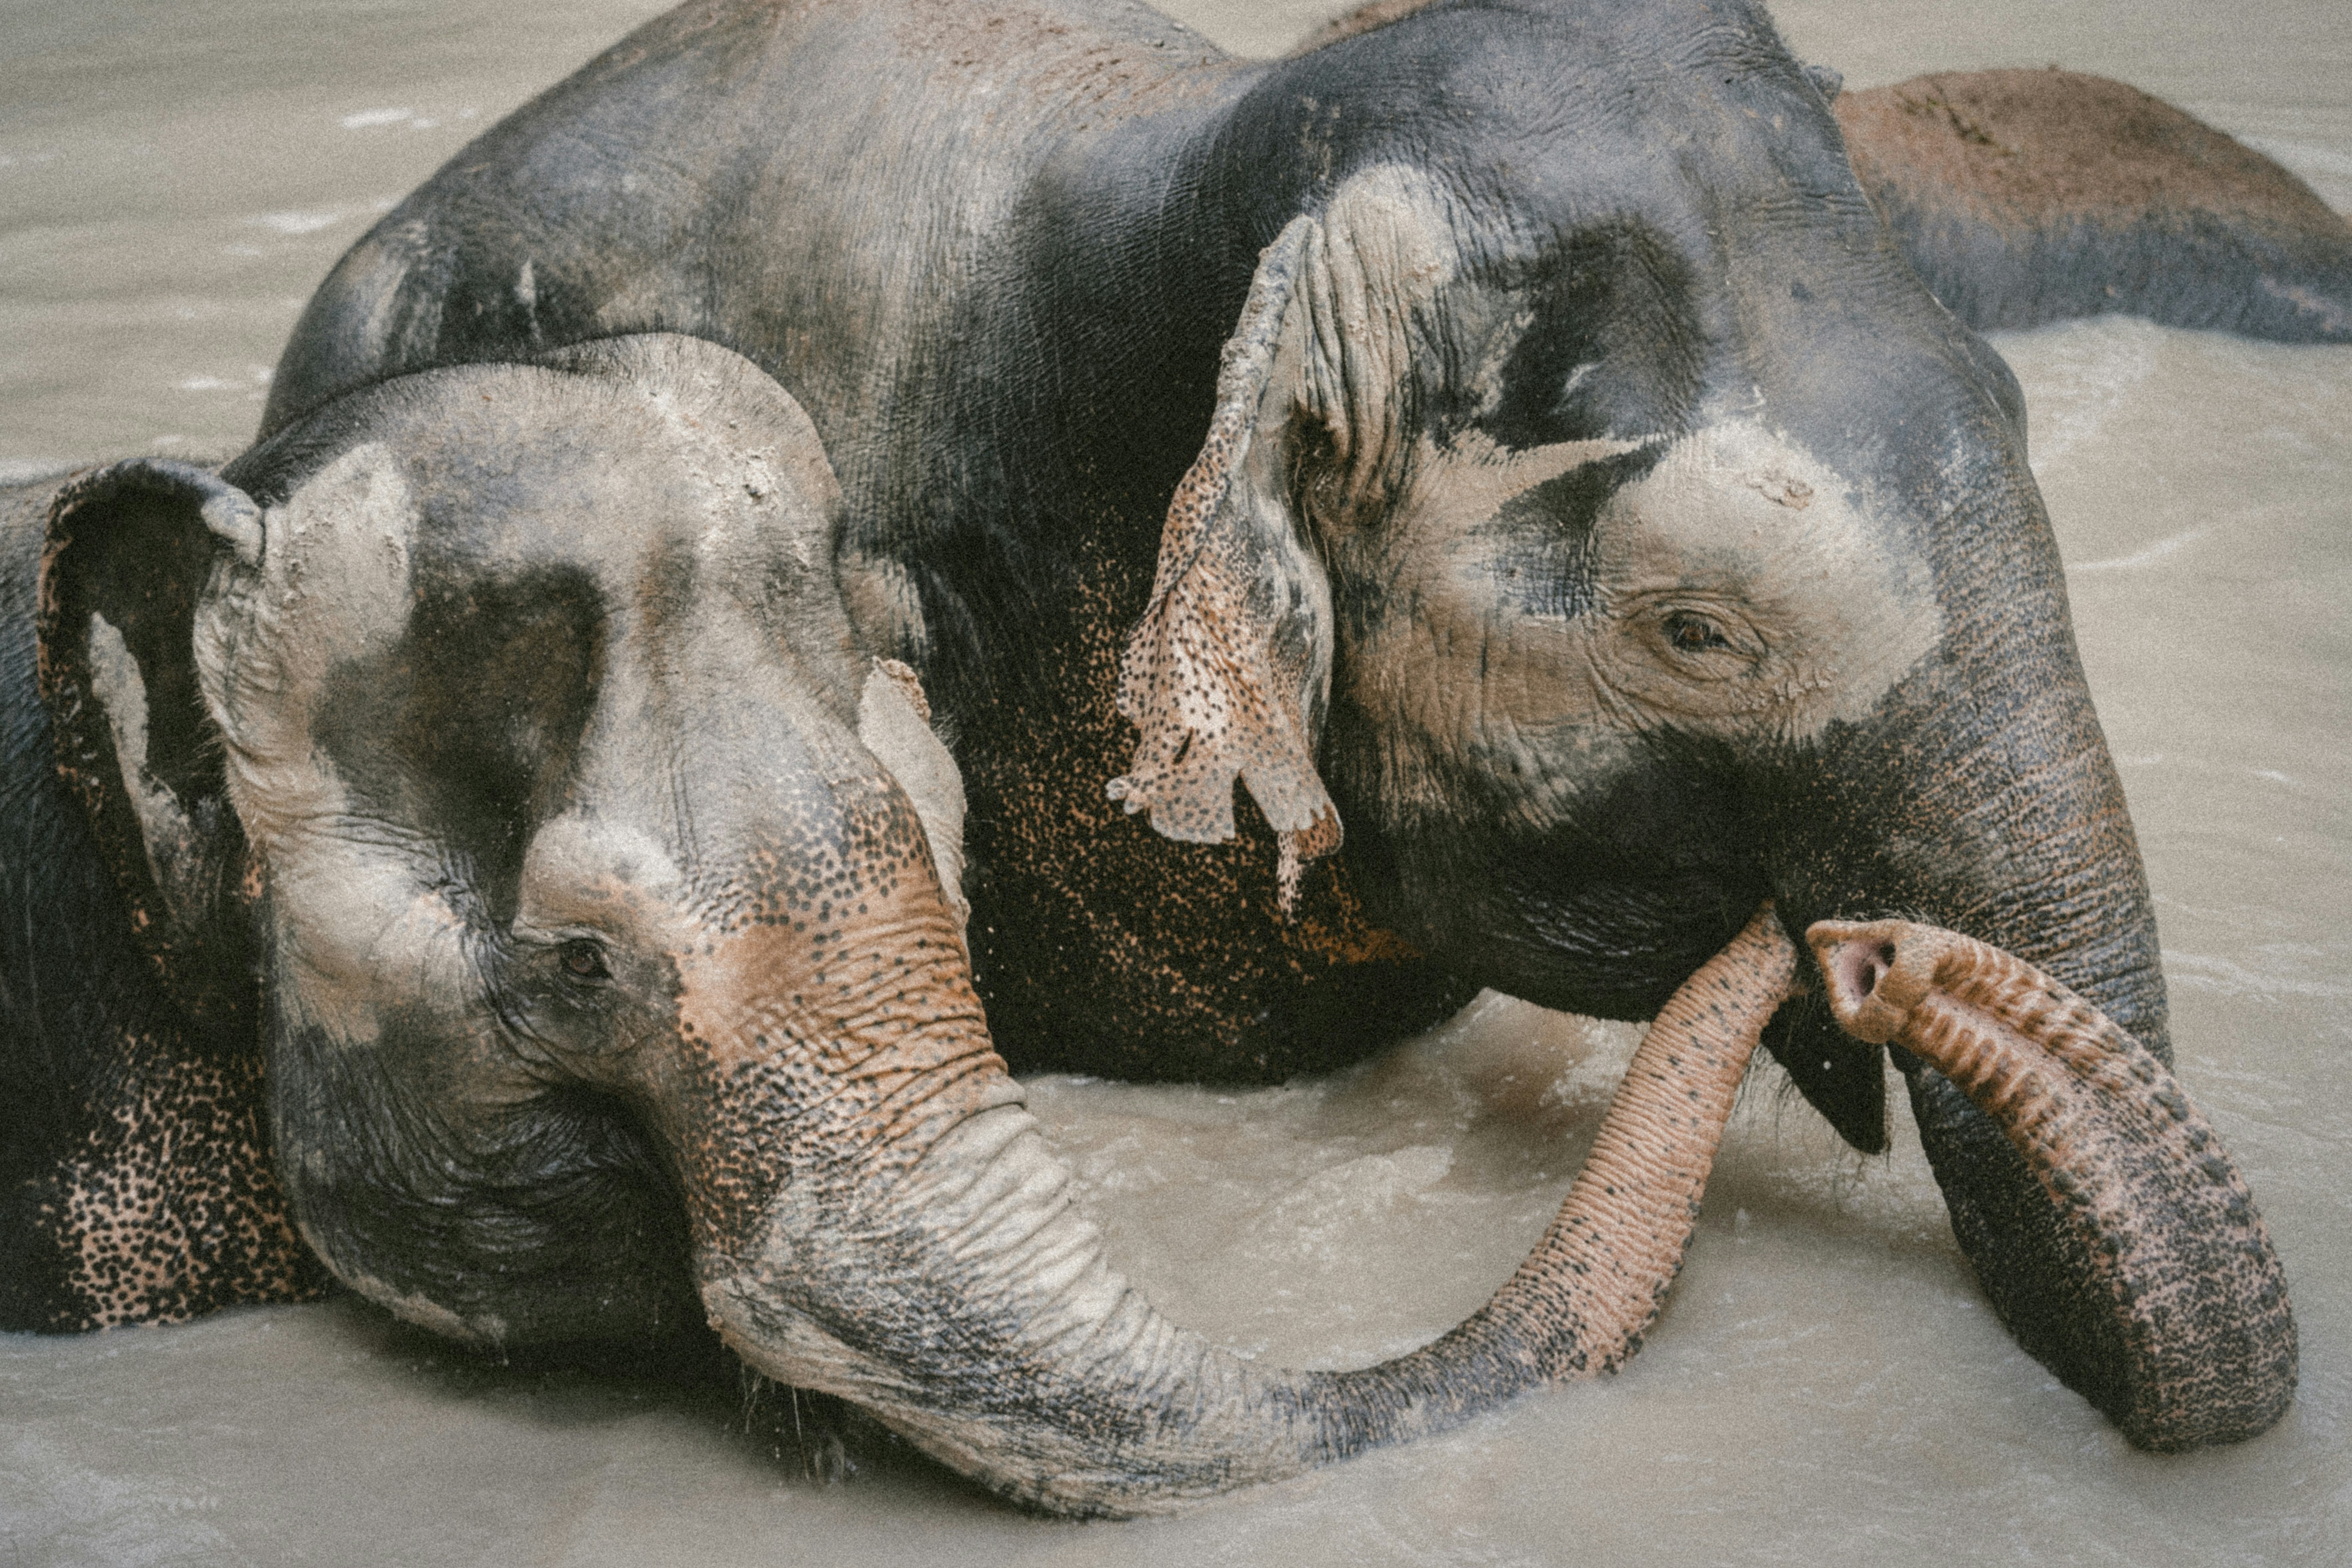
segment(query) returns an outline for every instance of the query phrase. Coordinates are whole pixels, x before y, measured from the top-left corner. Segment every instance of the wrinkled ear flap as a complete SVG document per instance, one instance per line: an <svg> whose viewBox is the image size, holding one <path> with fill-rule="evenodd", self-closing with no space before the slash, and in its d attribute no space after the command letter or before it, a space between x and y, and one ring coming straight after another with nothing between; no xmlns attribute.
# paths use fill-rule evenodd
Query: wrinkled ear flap
<svg viewBox="0 0 2352 1568"><path fill-rule="evenodd" d="M1339 847L1341 823L1314 763L1315 741L1328 697L1334 622L1325 573L1307 546L1290 501L1281 447L1293 412L1307 406L1307 281L1322 230L1312 218L1298 217L1263 253L1238 326L1224 346L1214 411L1203 447L1177 489L1166 520L1150 606L1130 637L1122 663L1118 710L1141 731L1129 773L1110 783L1109 794L1167 837L1187 842L1223 843L1235 835L1233 787L1238 776L1279 838L1283 906L1294 900L1302 862Z"/></svg>
<svg viewBox="0 0 2352 1568"><path fill-rule="evenodd" d="M136 935L192 1019L226 1020L252 1007L249 937L242 914L244 837L226 796L221 745L199 691L192 639L195 608L214 572L228 562L257 566L263 542L259 509L245 493L202 468L180 462L141 458L85 474L59 490L50 510L37 618L39 690L49 717L58 770L87 812L100 851L125 897Z"/></svg>

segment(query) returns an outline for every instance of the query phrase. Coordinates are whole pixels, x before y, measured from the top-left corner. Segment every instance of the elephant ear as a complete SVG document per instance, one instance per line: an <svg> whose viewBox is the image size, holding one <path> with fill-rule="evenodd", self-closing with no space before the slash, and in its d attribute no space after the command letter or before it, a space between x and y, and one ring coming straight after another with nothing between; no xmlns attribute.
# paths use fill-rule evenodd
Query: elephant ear
<svg viewBox="0 0 2352 1568"><path fill-rule="evenodd" d="M1321 226L1300 216L1263 253L1236 329L1223 347L1214 411L1203 446L1178 488L1166 519L1150 605L1124 650L1118 710L1141 731L1129 773L1110 783L1108 794L1171 839L1219 844L1234 837L1234 785L1238 777L1279 839L1282 901L1291 906L1303 861L1336 850L1342 837L1339 815L1314 765L1315 742L1328 694L1334 626L1327 576L1306 543L1291 507L1284 449L1294 417L1315 414L1308 276L1321 248Z"/></svg>
<svg viewBox="0 0 2352 1568"><path fill-rule="evenodd" d="M226 795L222 746L200 692L192 640L196 606L215 572L232 563L257 566L262 546L260 510L247 494L205 469L181 462L140 458L82 475L59 491L50 509L37 617L39 692L48 713L58 772L87 814L100 854L124 896L135 935L192 1019L219 1023L250 1012L254 994L244 903L244 836Z"/></svg>

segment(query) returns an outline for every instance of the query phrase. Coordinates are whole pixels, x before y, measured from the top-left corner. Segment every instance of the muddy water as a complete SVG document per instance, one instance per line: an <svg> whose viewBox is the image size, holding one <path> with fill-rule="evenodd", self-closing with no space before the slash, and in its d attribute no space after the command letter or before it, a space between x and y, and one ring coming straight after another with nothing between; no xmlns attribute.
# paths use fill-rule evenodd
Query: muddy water
<svg viewBox="0 0 2352 1568"><path fill-rule="evenodd" d="M2083 647L2151 865L2173 990L2183 1074L2245 1166L2289 1267L2305 1342L2301 1400L2278 1431L2233 1451L2160 1460L2134 1453L2000 1333L1958 1256L1903 1110L1890 1157L1843 1154L1810 1112L1759 1080L1735 1124L1688 1267L1647 1351L1618 1379L1530 1399L1460 1434L1159 1523L1076 1527L1025 1521L887 1454L841 1485L809 1481L790 1413L619 1378L483 1367L347 1304L232 1313L192 1326L64 1341L0 1338L0 1563L2352 1563L2352 923L2347 739L2352 710L2352 350L2281 349L2111 320L2000 339L2027 388L2039 471L2069 561ZM614 0L305 5L296 0L13 0L0 15L0 470L90 455L233 451L250 432L277 347L317 277L379 211L487 123L654 8ZM1035 1099L1132 1273L1180 1316L1250 1352L1332 1365L1396 1352L1450 1325L1507 1273L1564 1191L1632 1036L1488 998L1434 1037L1340 1079L1248 1095L1041 1081ZM2133 79L2258 142L2352 208L2352 11L2335 0L2208 5L1812 0L1780 7L1796 47L1865 86L1932 68L2059 61ZM1213 0L1186 13L1233 47L1278 50L1325 10L1296 0Z"/></svg>

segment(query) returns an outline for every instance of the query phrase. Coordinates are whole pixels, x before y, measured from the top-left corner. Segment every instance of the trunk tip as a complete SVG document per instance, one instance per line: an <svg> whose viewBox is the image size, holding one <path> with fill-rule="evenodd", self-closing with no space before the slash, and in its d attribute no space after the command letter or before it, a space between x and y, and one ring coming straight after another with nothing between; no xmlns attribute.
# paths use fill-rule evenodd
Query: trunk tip
<svg viewBox="0 0 2352 1568"><path fill-rule="evenodd" d="M1832 1012L1845 1033L1872 1045L1884 1045L1896 1038L1913 1010L1934 985L1936 967L1945 946L1941 932L1905 921L1889 920L1864 922L1820 921L1809 927L1805 937L1822 973Z"/></svg>

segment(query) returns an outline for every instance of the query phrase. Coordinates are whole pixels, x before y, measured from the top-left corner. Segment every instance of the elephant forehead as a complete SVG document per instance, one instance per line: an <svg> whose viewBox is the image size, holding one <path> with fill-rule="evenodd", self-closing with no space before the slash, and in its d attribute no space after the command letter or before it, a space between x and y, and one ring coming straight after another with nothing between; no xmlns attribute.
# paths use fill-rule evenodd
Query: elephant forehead
<svg viewBox="0 0 2352 1568"><path fill-rule="evenodd" d="M426 374L398 384L404 395L365 400L349 415L371 433L302 479L265 519L265 573L287 612L300 605L303 633L352 643L381 633L407 594L553 564L574 566L617 589L688 562L698 585L816 574L829 550L831 517L839 494L814 434L794 405L729 401L698 384L656 376L635 380L562 374L537 367L491 366Z"/></svg>
<svg viewBox="0 0 2352 1568"><path fill-rule="evenodd" d="M1517 449L1499 444L1483 431L1472 430L1458 436L1442 448L1425 438L1421 442L1416 468L1427 478L1415 484L1395 518L1407 537L1422 541L1443 540L1497 522L1528 502L1540 500L1558 479L1580 473L1617 480L1606 460L1639 453L1665 442L1667 437L1601 437L1559 441Z"/></svg>
<svg viewBox="0 0 2352 1568"><path fill-rule="evenodd" d="M830 478L812 432L748 410L736 421L660 384L616 383L509 367L431 380L439 391L378 412L379 437L352 445L310 473L265 514L262 563L208 596L197 628L198 664L249 802L264 819L316 816L345 806L329 773L364 786L425 772L497 729L516 743L488 746L511 762L576 741L604 673L631 666L691 672L719 648L738 677L777 658L780 633L820 623L829 586Z"/></svg>

